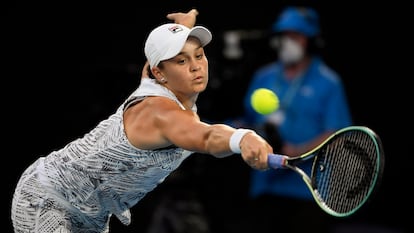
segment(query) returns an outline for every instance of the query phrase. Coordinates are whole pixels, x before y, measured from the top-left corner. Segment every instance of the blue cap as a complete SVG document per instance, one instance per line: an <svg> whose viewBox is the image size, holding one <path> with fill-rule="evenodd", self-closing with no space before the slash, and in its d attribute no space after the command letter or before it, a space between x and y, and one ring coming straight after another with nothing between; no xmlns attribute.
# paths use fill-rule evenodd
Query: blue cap
<svg viewBox="0 0 414 233"><path fill-rule="evenodd" d="M304 34L305 36L312 37L316 36L320 33L319 18L318 14L315 10L311 8L297 7L287 7L280 15L272 27L272 31L279 33L285 31L293 31Z"/></svg>

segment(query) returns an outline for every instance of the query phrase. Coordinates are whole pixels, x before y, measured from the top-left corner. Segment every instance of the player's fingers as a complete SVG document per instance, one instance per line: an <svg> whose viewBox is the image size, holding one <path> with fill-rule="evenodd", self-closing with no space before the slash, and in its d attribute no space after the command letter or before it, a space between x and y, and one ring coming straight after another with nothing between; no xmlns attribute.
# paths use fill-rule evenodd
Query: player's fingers
<svg viewBox="0 0 414 233"><path fill-rule="evenodd" d="M259 156L254 157L256 161L256 169L263 170L267 170L269 169L268 162L268 155L273 153L273 148L265 141L263 141L263 144L261 148L260 146L260 151L258 155Z"/></svg>
<svg viewBox="0 0 414 233"><path fill-rule="evenodd" d="M174 20L178 14L179 15L183 13L169 13L168 15L167 13L167 17L166 15L167 19Z"/></svg>
<svg viewBox="0 0 414 233"><path fill-rule="evenodd" d="M253 168L259 170L267 170L268 168L267 159L268 155L267 150L261 150L257 153L254 153L254 154L249 161L249 165Z"/></svg>
<svg viewBox="0 0 414 233"><path fill-rule="evenodd" d="M177 12L173 13L168 13L166 17L171 20L176 20L180 18L178 17L185 17L186 14L193 14L194 16L198 16L199 13L197 9L192 9L186 13Z"/></svg>
<svg viewBox="0 0 414 233"><path fill-rule="evenodd" d="M167 18L174 21L175 23L184 25L190 28L192 28L195 24L197 15L199 14L197 9L192 9L191 10L185 13L179 12L167 14Z"/></svg>
<svg viewBox="0 0 414 233"><path fill-rule="evenodd" d="M269 169L266 163L258 161L254 161L250 164L249 165L253 168L259 170L267 170Z"/></svg>
<svg viewBox="0 0 414 233"><path fill-rule="evenodd" d="M253 167L255 167L260 163L260 159L259 156L255 156L253 157L248 160L248 164Z"/></svg>
<svg viewBox="0 0 414 233"><path fill-rule="evenodd" d="M188 13L190 14L194 14L196 17L199 13L197 9L191 9Z"/></svg>

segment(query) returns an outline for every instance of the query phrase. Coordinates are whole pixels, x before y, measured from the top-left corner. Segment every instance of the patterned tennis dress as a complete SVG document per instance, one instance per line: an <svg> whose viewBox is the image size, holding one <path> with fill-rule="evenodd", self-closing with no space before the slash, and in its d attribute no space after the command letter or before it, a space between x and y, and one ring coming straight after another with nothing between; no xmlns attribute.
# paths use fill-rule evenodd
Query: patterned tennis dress
<svg viewBox="0 0 414 233"><path fill-rule="evenodd" d="M73 141L60 150L54 151L47 156L41 157L26 169L18 182L13 198L11 216L14 228L16 233L30 232L43 233L72 232L86 232L90 233L99 232L109 232L109 218L114 215L125 225L130 224L131 218L129 209L137 203L160 183L186 159L193 152L178 148L167 148L156 150L141 150L130 144L125 134L123 122L123 112L130 105L148 96L163 96L173 100L184 109L184 107L172 92L157 83L152 79L144 78L139 86L124 102L113 115L99 123L94 129L80 138ZM198 111L195 105L192 111Z"/></svg>

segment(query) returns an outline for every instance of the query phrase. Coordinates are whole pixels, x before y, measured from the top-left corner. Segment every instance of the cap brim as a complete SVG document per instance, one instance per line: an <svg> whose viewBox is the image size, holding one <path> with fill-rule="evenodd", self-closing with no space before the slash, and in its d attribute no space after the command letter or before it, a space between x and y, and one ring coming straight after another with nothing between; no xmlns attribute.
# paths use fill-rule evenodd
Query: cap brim
<svg viewBox="0 0 414 233"><path fill-rule="evenodd" d="M179 37L175 38L176 42L175 40L174 46L169 47L165 53L163 57L160 58L160 61L167 60L172 58L178 54L182 49L189 36L193 36L199 39L200 42L202 47L203 47L209 43L212 39L212 35L210 31L206 28L202 26L196 26L192 28L191 29L187 35L183 37Z"/></svg>
<svg viewBox="0 0 414 233"><path fill-rule="evenodd" d="M202 26L196 26L192 28L189 34L189 36L193 36L198 38L200 40L201 44L203 47L209 43L212 39L212 35L210 31L206 28Z"/></svg>

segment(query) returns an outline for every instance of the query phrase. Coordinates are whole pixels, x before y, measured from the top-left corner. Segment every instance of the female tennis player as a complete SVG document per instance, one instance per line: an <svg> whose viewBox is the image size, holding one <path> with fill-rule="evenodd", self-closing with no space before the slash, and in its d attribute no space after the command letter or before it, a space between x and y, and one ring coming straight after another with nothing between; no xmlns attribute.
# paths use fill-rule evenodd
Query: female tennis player
<svg viewBox="0 0 414 233"><path fill-rule="evenodd" d="M148 62L143 69L140 85L108 118L98 123L94 129L60 149L38 159L24 171L17 185L13 198L11 216L15 233L88 232L109 232L109 220L113 214L126 226L131 222L130 208L137 204L145 195L156 187L190 155L196 152L212 155L221 158L235 154L240 154L246 163L256 169L267 169L267 155L273 152L272 147L261 137L253 131L246 129L237 129L221 124L209 124L201 121L197 113L196 99L205 90L208 82L208 61L203 48L213 39L210 31L204 27L194 25L198 11L192 10L186 13L174 13L166 16L175 23L169 23L156 27L149 35L145 44L145 54Z"/></svg>

